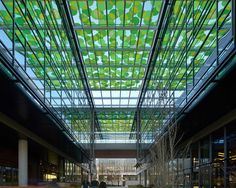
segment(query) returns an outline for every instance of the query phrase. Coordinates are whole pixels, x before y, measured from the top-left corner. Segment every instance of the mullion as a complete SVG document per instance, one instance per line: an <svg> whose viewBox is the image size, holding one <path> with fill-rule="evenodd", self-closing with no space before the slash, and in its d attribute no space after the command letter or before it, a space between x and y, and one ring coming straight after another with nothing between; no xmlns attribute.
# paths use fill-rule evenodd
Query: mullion
<svg viewBox="0 0 236 188"><path fill-rule="evenodd" d="M81 21L82 24L82 21L80 9L78 1L77 0L77 5L78 9L79 17ZM87 47L88 49L85 35L84 28L82 32L84 37L83 38L85 39L84 43L85 41L86 48L87 50ZM87 51L88 56L89 56L89 52ZM84 57L83 60L84 62ZM78 95L80 94L79 92ZM84 136L86 136L85 134ZM81 52L80 51L80 53L81 53ZM83 57L83 56L82 55L82 57ZM90 62L90 59L89 60ZM77 69L77 66L76 67ZM79 99L79 96L78 97ZM85 100L85 102L86 102L86 101ZM85 130L86 130L86 129L85 128Z"/></svg>
<svg viewBox="0 0 236 188"><path fill-rule="evenodd" d="M204 15L199 17L199 18L195 23L195 25L192 30L194 30L192 31L196 30L196 28L198 29L196 33L192 35L194 36L190 39L188 41L189 44L188 45L190 49L194 43L196 38L197 38L197 35L202 28L203 28L204 24L205 21L208 15L206 12ZM204 10L205 10L212 9L208 7L212 4L208 4L206 3L203 9ZM212 27L207 30L211 30L214 26L212 26ZM213 3L211 7L212 7L214 3ZM205 20L204 18L205 16Z"/></svg>
<svg viewBox="0 0 236 188"><path fill-rule="evenodd" d="M85 67L90 68L97 68L99 66L96 65L88 65ZM72 69L76 68L76 65L65 65L65 67L70 68L74 68ZM141 66L143 65L139 66L141 65L136 65L133 67L139 68L140 67L145 68L148 66L145 65ZM101 67L108 67L108 65L99 65L100 68ZM131 67L128 65L123 65L120 67ZM110 66L113 68L118 68L118 66L114 65L115 66ZM62 66L58 65L58 67L62 68ZM35 67L38 67L36 64ZM24 50L23 48L21 51ZM25 66L28 67L28 66L29 65Z"/></svg>
<svg viewBox="0 0 236 188"><path fill-rule="evenodd" d="M182 60L177 59L175 66L176 70L171 72L170 74L170 78L168 82L166 84L167 86L169 81L169 86L171 86L172 81L177 79L173 79L176 77L176 73L177 73L181 66L184 62L183 63L184 59L185 55L186 56L184 49L183 51L180 55L179 57L180 59L182 54L183 54L182 58L183 58ZM187 24L185 24L186 22L187 17L188 19L188 14L184 17L184 19L182 23L182 29L183 27L182 31L178 34L180 35L177 37L178 40L181 35L179 34L183 33L181 32L184 31L184 26ZM190 6L188 9L186 8L188 11L188 13L190 12L191 8ZM179 40L175 41L172 47L176 45L176 42ZM174 56L172 56L170 60L173 60ZM166 54L166 56L168 56L168 52L164 54ZM186 46L185 48L187 48L187 43L185 44ZM186 30L185 30L186 33L188 31ZM186 73L182 76L184 77L184 76ZM181 78L180 80L182 80ZM179 62L181 63L178 63ZM167 68L167 65L166 66Z"/></svg>
<svg viewBox="0 0 236 188"><path fill-rule="evenodd" d="M177 32L179 33L177 37L175 38L175 32L169 41L166 45L167 46L169 47L167 48L171 48L171 47L167 45L170 44L171 44L173 39L175 39L175 42L172 44L172 48L174 47L177 42L181 33L181 32L179 29ZM163 60L162 63L159 64L157 68L158 71L157 72L154 78L155 81L156 79L156 78L158 75L162 75L164 70L167 68L167 62L166 65L163 66L165 68L161 69L159 68L162 67L163 64ZM181 17L182 14L180 13L181 9L180 7L177 14L177 15ZM179 18L180 19L176 19L179 21L174 24L175 26L179 24L177 23L179 23L181 19ZM160 87L160 82L157 80L157 87ZM167 56L169 55L165 53L166 52L165 50L163 55L165 54L165 56ZM164 59L167 57L162 57L162 59ZM182 3L180 6L181 7L183 3L183 0ZM176 30L174 31L176 32Z"/></svg>
<svg viewBox="0 0 236 188"><path fill-rule="evenodd" d="M151 23L153 11L154 8L155 7L153 7L150 15L148 27L149 28ZM141 68L142 66L143 68L142 63L145 52L143 51L140 64L139 67L139 71ZM147 37L146 36L144 44L145 44L144 48L146 46L146 42L148 37ZM150 30L148 28L146 34L148 36L148 34ZM154 0L153 5L154 6L155 2ZM141 21L142 23L142 20ZM146 66L145 67L146 69Z"/></svg>
<svg viewBox="0 0 236 188"><path fill-rule="evenodd" d="M146 126L148 126L149 122L146 123ZM178 11L180 11L181 9L180 7ZM158 82L158 86L160 84L160 82ZM181 14L178 14L178 15L181 15ZM177 23L174 24L177 25ZM171 40L168 41L171 42ZM157 68L157 71L159 68ZM174 35L172 37L174 37ZM179 21L180 21L180 18ZM176 38L177 41L177 38ZM160 67L158 66L158 67ZM183 3L183 2L182 2ZM163 58L162 58L163 59ZM159 72L159 71L158 71Z"/></svg>
<svg viewBox="0 0 236 188"><path fill-rule="evenodd" d="M212 31L216 25L217 21L213 24L213 25L208 34L201 45L197 51L197 52L194 57L192 61L194 64L194 61L200 52L209 36L212 32ZM194 40L197 36L197 35L196 33L195 38L193 38L192 43L188 44L190 45L189 48L190 49L194 42ZM206 19L205 18L202 22L201 26L203 26L204 23ZM210 10L213 6L215 4L213 3L214 4L208 6L211 6ZM201 28L200 26L200 29L197 31L199 32ZM194 83L196 84L199 82ZM208 14L207 15L208 17ZM195 67L196 69L196 66Z"/></svg>
<svg viewBox="0 0 236 188"><path fill-rule="evenodd" d="M90 26L92 25L91 18L91 16L88 2L87 0L86 2L88 10L88 14ZM93 30L91 30L92 39L93 47L94 49L95 47L94 38L93 34ZM98 62L98 60L97 55L94 51L94 54L95 58L97 64ZM100 78L100 75L99 76Z"/></svg>
<svg viewBox="0 0 236 188"><path fill-rule="evenodd" d="M100 41L100 46L102 49L101 35L100 31L98 31L95 29L93 29L99 33L97 33L98 37L98 41ZM97 3L96 6L97 11L97 15L98 21L100 19L100 15L98 2L95 3ZM95 45L94 48L95 50ZM100 24L100 23L99 22L99 24ZM92 29L91 28L91 30L92 30Z"/></svg>
<svg viewBox="0 0 236 188"><path fill-rule="evenodd" d="M107 5L107 1L105 1L105 7L106 11L105 9L106 14L105 12L106 21L106 25L108 25L108 20L107 13L108 15L107 8L108 10ZM102 106L105 106L103 92L102 92L105 88L104 86L102 89L101 87L101 92ZM106 30L106 35L108 48L109 50L109 35L108 30ZM108 69L110 66L110 54L108 49L107 53L108 51ZM109 78L110 76L110 68L109 70ZM109 92L110 89L111 88L107 88ZM109 80L110 84L111 84L110 78ZM104 73L104 70L103 71Z"/></svg>
<svg viewBox="0 0 236 188"><path fill-rule="evenodd" d="M109 67L108 65L109 71L109 79L110 83L108 84L110 84L110 88L107 88L111 90L111 75L110 77L111 69L110 68L111 64L110 59L111 57L110 50L108 50L108 63ZM105 9L106 15L105 13L106 17L106 25L108 26L109 25L108 22L108 7L107 3L109 2L105 1L105 3L106 11ZM107 34L107 45L108 49L110 49L109 30L106 30ZM110 102L112 102L111 100ZM110 94L111 96L111 93Z"/></svg>
<svg viewBox="0 0 236 188"><path fill-rule="evenodd" d="M110 27L112 26L108 27L100 27L100 28L96 26L89 27L85 25L86 26L80 26L80 28L76 28L79 26L74 26L74 29L75 31L80 30L111 30L117 29L118 30L136 30L137 28L141 30L147 30L147 29L154 31L158 30L158 28L153 28L153 26L151 26L148 28L148 26L144 26L138 27L140 26L135 26L131 25L130 27L126 26L128 27L120 27L118 26L114 27L116 26ZM9 26L10 28L9 24L3 24L5 25L0 24L1 28L6 29L10 29ZM24 25L19 27L22 30L27 30L30 28L26 25ZM230 28L231 25L229 24L224 26L226 27L224 28ZM172 26L170 24L170 27L166 30L173 30ZM210 28L206 25L205 24L204 29L208 29ZM192 29L192 28L188 26L187 29ZM35 30L36 30L36 28L32 28ZM52 28L48 27L51 29L54 29ZM196 29L198 29L197 26ZM178 30L178 27L177 28Z"/></svg>
<svg viewBox="0 0 236 188"><path fill-rule="evenodd" d="M54 85L54 84L53 84ZM54 86L55 87L55 86Z"/></svg>
<svg viewBox="0 0 236 188"><path fill-rule="evenodd" d="M80 48L80 51L81 53L88 50L88 51L93 52L101 52L99 51L105 52L109 51L124 52L131 52L135 50L138 52L148 52L153 49L149 47L145 48L116 48L118 49L112 48L109 49L105 48L96 48L92 49L88 47L89 48ZM57 49L53 47L49 50L51 51L71 51L71 48L68 48L64 47L64 50L61 48ZM184 49L180 48L175 48L171 50L174 51L181 51ZM207 47L203 48L204 51L208 51L211 50L211 47ZM41 51L41 49L39 48L33 47L32 49L35 51ZM17 50L23 50L19 47L14 48ZM196 51L199 49L190 49L190 51ZM21 31L23 32L24 31L19 29L21 28L17 25L17 28ZM165 50L167 50L163 47L160 49ZM151 30L145 30L149 32ZM229 12L228 16L230 14ZM147 39L148 38L144 39L147 40ZM220 28L222 28L221 26ZM50 30L52 30L51 28ZM9 49L11 49L10 47ZM42 29L43 31L43 28Z"/></svg>
<svg viewBox="0 0 236 188"><path fill-rule="evenodd" d="M31 29L32 32L35 40L37 41L37 43L42 51L43 51L44 48L42 47L43 43L41 45L41 41L43 41L43 37L42 39L40 32L39 33L38 29L34 32L35 31ZM29 21L26 16L26 21L30 27L31 28L30 24L31 26L31 24L35 26L37 28L36 24L33 19L33 17L29 14L28 14L30 21L29 23ZM38 37L41 38L39 42ZM27 43L29 44L31 43L28 43L28 40ZM31 45L28 46L31 47ZM37 36L36 34L37 32Z"/></svg>
<svg viewBox="0 0 236 188"><path fill-rule="evenodd" d="M136 45L136 50L134 54L134 61L133 65L134 67L136 64L137 50L139 44L140 36L140 30L138 30L137 40ZM141 26L143 17L143 14L145 2L144 1L142 5L141 16L139 25ZM133 67L132 74L132 79L134 75L135 68ZM131 89L129 92L129 98L131 94ZM133 80L131 80L131 85L133 85ZM128 100L128 106L130 101L131 100ZM136 85L136 82L135 83Z"/></svg>
<svg viewBox="0 0 236 188"><path fill-rule="evenodd" d="M31 11L33 12L29 12L34 14L33 15L33 17L36 19L37 23L35 23L36 28L35 26L35 28L38 29L37 24L38 24L41 29L42 27L42 26L40 22L40 18L39 20L38 17L35 12L33 7L32 8L32 4L30 2L29 5L31 7ZM38 4L33 6L37 6L39 7L39 1L38 0L36 1L37 3ZM30 15L32 14L28 14Z"/></svg>
<svg viewBox="0 0 236 188"><path fill-rule="evenodd" d="M69 100L71 101L72 105L76 105L74 103L74 99L72 95L75 94L75 92L74 92L70 94L68 91L68 89L66 89L65 94L68 95L69 95ZM65 58L62 54L63 59L68 61L71 62L68 56L70 56L66 53L65 52L66 57ZM75 78L74 75L75 75L74 69L70 68L66 70L71 70L69 71L74 73L73 75L73 79L74 78L78 80L80 79ZM57 34L59 35L57 36L61 36L59 38L60 41L62 39L61 32ZM53 11L53 13L54 19L52 19L52 23L54 20L55 18L56 20L54 13ZM78 97L78 103L79 101L81 105L82 104L84 103L81 103L81 101ZM72 85L76 86L75 85L70 78ZM76 95L78 96L79 93L76 93ZM57 22L56 25L57 26L58 26ZM65 47L64 45L61 47ZM71 77L70 73L69 76L70 77ZM58 31L58 30L59 29L55 30ZM63 42L62 44L64 44ZM70 89L69 91L71 91ZM64 66L64 63L63 64Z"/></svg>
<svg viewBox="0 0 236 188"><path fill-rule="evenodd" d="M19 51L15 44L13 46L12 51L14 51L13 56L12 54L14 62L18 62L17 63L25 72L26 68L26 46L25 48L26 44L26 40L25 35L19 28L17 23L14 23L14 36L13 41L16 41L24 48L20 50ZM15 57L15 51L16 51L20 54L24 56L24 65L23 68ZM25 13L24 15L23 11L18 3L16 3L19 5L17 5L20 12L21 16L25 18ZM17 33L16 35L16 29L20 33L21 37L19 37ZM9 35L4 31L6 33L7 37ZM22 42L21 36L23 39L23 40ZM23 50L23 54L21 53ZM10 50L12 49L7 48ZM14 5L15 7L16 5L16 4ZM24 7L26 10L25 6ZM18 40L15 39L17 38ZM15 9L17 9L16 7ZM14 12L16 12L15 10ZM24 69L25 67L25 71Z"/></svg>
<svg viewBox="0 0 236 188"><path fill-rule="evenodd" d="M150 27L150 25L152 17L154 6L155 1L154 0L153 5L150 15L148 27ZM142 12L141 15L140 26L141 26L143 14L143 11L145 2L143 2ZM145 52L143 52L142 55L140 64L139 69L140 70L142 62L143 57ZM146 45L146 42L148 37L146 37L145 40L144 44ZM148 36L149 30L149 28L146 33ZM137 52L135 56L135 62L136 60ZM139 29L139 33L140 35L140 31ZM130 89L130 93L131 95L131 91ZM144 47L145 49L145 46Z"/></svg>
<svg viewBox="0 0 236 188"><path fill-rule="evenodd" d="M55 28L59 33L57 33L57 36L58 38L61 42L60 44L64 44L63 41L61 41L62 37L61 39L61 34L58 29L57 27L57 29ZM66 92L69 90L66 90L65 92L68 96L72 103L74 102L72 98L70 93ZM57 48L61 48L61 46L63 50L64 49L64 45L60 45L60 47L57 42L55 43L57 47ZM61 57L63 57L62 60L64 62L66 62L66 60L68 61L68 59L65 59L66 57L63 56L62 53L60 53ZM68 70L71 72L71 70L69 67L68 69L64 66L65 64L66 63L62 63L64 70ZM53 18L51 17L52 20L56 19L54 12L54 10L51 15L50 13L50 17L52 14ZM57 22L54 26L54 27L58 26ZM52 10L51 4L49 5ZM71 74L67 74L69 75L70 78L71 76ZM68 56L67 52L66 54L65 52L66 56ZM75 86L73 82L71 82L74 86ZM54 36L52 32L52 35L49 36ZM54 37L54 41L56 41L56 40ZM47 6L48 12L49 10ZM45 19L49 22L47 19L47 18ZM57 66L56 66L56 67L60 68Z"/></svg>
<svg viewBox="0 0 236 188"><path fill-rule="evenodd" d="M124 1L124 5L123 20L123 27L125 27L126 23L125 25L126 17L126 13L125 15L126 9L126 1ZM121 106L121 88L122 90L121 86L122 80L121 81L122 77L122 69L121 67L120 76L120 95L119 106ZM124 41L125 29L123 29L123 33L122 44L122 48L124 48ZM122 66L124 63L124 53L122 50Z"/></svg>
<svg viewBox="0 0 236 188"><path fill-rule="evenodd" d="M73 104L72 96L71 98L70 93L67 92L68 90L67 86L65 85L66 89L65 93L66 93L67 96L68 94L68 98ZM60 76L57 78L59 79L61 83L65 84L63 77L62 79L60 72L59 74ZM53 39L57 47L58 49L59 47L59 46L55 38L53 37ZM51 66L52 70L56 70L56 72L58 72L58 68L54 69L53 66ZM60 41L61 36L60 38L59 35L60 37L60 33L57 33L57 36ZM62 62L64 58L63 56L60 52L59 55L60 53L62 58L63 57L62 60ZM53 34L55 33L52 33L52 35L49 34L49 36L54 36ZM56 25L55 23L54 27L56 28L57 23ZM54 12L50 15L53 15L54 17ZM56 65L55 63L55 67L57 67ZM51 18L52 20L54 19L52 18ZM46 7L48 8L47 5ZM47 18L46 19L48 22ZM50 8L52 8L51 6ZM54 18L55 20L55 17ZM57 32L57 29L56 30ZM58 63L58 60L57 61ZM64 66L64 63L63 64Z"/></svg>
<svg viewBox="0 0 236 188"><path fill-rule="evenodd" d="M78 11L79 9L79 16L82 23L82 20L80 8L79 1L77 1ZM87 42L86 40L85 40L85 44L87 49L88 49ZM89 56L90 58L90 53L88 52L91 52L87 50L88 57ZM84 40L85 38L86 39L84 30L83 29ZM92 65L90 59L89 57L89 64ZM99 77L100 77L98 69L97 68L98 76ZM101 85L99 81L99 86L101 91ZM87 67L85 63L84 63L86 67ZM95 87L94 84L93 87ZM91 22L90 23L91 25Z"/></svg>
<svg viewBox="0 0 236 188"><path fill-rule="evenodd" d="M30 44L29 44L21 30L18 30L21 34L25 41L25 46L27 43L30 48L32 47L31 46ZM40 61L40 59L39 61L38 56L36 56L35 52L31 49L31 52L35 55L34 56L38 61L39 63ZM40 62L41 68L43 68L42 64ZM21 42L21 40L18 41L23 45ZM15 26L19 29L17 25ZM17 35L15 36L19 39ZM26 21L28 22L27 19ZM25 55L26 55L26 54L25 53Z"/></svg>
<svg viewBox="0 0 236 188"><path fill-rule="evenodd" d="M68 53L65 53L66 51L65 41L61 41L63 52L64 52L66 57L65 57L61 54L65 62L67 62L65 61L71 62L70 59L67 58L70 58ZM70 73L74 73L73 74L69 74L70 77L71 75L73 79L74 78L78 80L80 80L76 77L74 76L76 75L73 68L69 67L68 68L68 69L67 68L67 66L66 68L64 62L63 64L63 68L64 66L65 70L70 70L69 71ZM50 18L52 15L54 19L52 19L52 21L57 19L56 18L54 12L54 10L52 14L50 14ZM59 29L57 22L54 26L56 27L55 29L59 31L60 31L60 27ZM59 40L62 40L62 31L59 33L58 33L60 37ZM50 3L49 5L52 10L52 6ZM71 83L75 86L75 85L72 81ZM47 9L49 8L46 5ZM74 102L73 99L72 102ZM48 11L50 12L49 9ZM48 22L49 24L49 21Z"/></svg>
<svg viewBox="0 0 236 188"><path fill-rule="evenodd" d="M135 2L136 1L132 2L132 7L133 5L132 10L132 19L134 15ZM129 59L131 52L129 52L128 57L128 61L127 63L129 66L130 62L129 64L130 61L130 57ZM121 76L122 82L125 80L122 74L122 67L121 69ZM128 46L131 46L132 36L132 32L130 35L130 45ZM129 101L128 99L128 104L127 104L129 107ZM129 84L131 82L132 84L132 79L129 83L128 81ZM131 76L133 77L133 72ZM129 91L129 96L130 94L130 89ZM128 70L129 73L129 68L127 68ZM124 11L125 12L126 12L125 8ZM132 20L131 18L130 23ZM134 62L132 65L133 67ZM124 38L123 41L124 43ZM136 47L137 49L137 44ZM124 84L126 84L125 82Z"/></svg>
<svg viewBox="0 0 236 188"><path fill-rule="evenodd" d="M177 71L174 72L174 71L169 74L172 74L173 76L170 75L170 79L172 76L172 79L167 82L166 84L167 86L169 81L169 85L170 87L173 81L174 80L174 81L177 79L174 79L176 76L177 75L173 73L177 73L178 69L179 69L179 67L175 69L177 69ZM182 24L185 25L186 41L187 39L187 34L186 25L188 17L188 15L190 14L186 14L186 16L185 16ZM168 97L167 101L165 102L164 107L165 109L168 108L168 103L171 99L171 97ZM191 7L190 5L188 9L187 6L187 1L185 1L185 9L189 10L188 11L188 13L190 12L191 8ZM187 59L187 41L186 43L186 52L184 56L186 56ZM186 71L185 69L185 72L181 79L181 80L185 77L187 69ZM184 60L181 62L184 63ZM172 95L174 92L173 90ZM187 85L187 80L186 83ZM183 29L184 31L184 28ZM176 65L177 67L177 64ZM187 90L187 87L186 88Z"/></svg>
<svg viewBox="0 0 236 188"><path fill-rule="evenodd" d="M116 51L117 45L115 41L115 66L117 61ZM112 89L110 91L111 101L111 105L113 105L113 101L112 98L113 100L112 93ZM115 15L115 21L117 18L117 10L116 8ZM115 0L115 6L117 9L117 1ZM116 34L117 30L115 29L115 37L116 39ZM111 81L110 81L110 88L112 88L111 82L112 83ZM115 22L115 26L116 28L117 23L116 25L116 20ZM115 71L115 75L117 75L116 72L116 68Z"/></svg>
<svg viewBox="0 0 236 188"><path fill-rule="evenodd" d="M180 34L175 38L175 42L173 43L172 47L168 46L168 45L167 43L168 48L173 48L177 42L182 31L178 31L180 30L176 31ZM168 50L165 50L163 56L165 53L165 57L162 58L165 59L166 57L167 55L168 57ZM160 74L159 72L161 71L160 66L162 65L160 65L158 69L160 70L160 71L158 71L155 78L154 79L156 79L156 77ZM173 38L169 40L170 45L172 43L172 39L174 39L175 35L175 34L171 37ZM163 73L163 71L165 71L167 67L167 63L162 70L162 72L161 76ZM182 27L184 27L184 22L182 22ZM172 56L170 60L169 58L169 61L173 59L174 57ZM173 66L176 67L178 63ZM181 13L178 13L178 15L181 15ZM178 62L178 60L175 61ZM175 24L176 25L179 23ZM182 54L184 53L183 51ZM180 9L179 10L180 12ZM180 22L180 19L179 20ZM180 56L181 58L181 55ZM172 73L173 75L173 72Z"/></svg>

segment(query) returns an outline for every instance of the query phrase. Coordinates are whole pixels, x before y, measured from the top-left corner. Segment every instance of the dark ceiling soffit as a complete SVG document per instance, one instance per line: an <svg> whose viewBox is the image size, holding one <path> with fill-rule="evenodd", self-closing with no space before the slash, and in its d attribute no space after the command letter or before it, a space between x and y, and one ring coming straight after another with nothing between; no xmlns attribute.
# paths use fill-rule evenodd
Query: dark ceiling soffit
<svg viewBox="0 0 236 188"><path fill-rule="evenodd" d="M54 120L60 128L68 134L71 138L73 141L73 135L71 135L71 134L63 124L56 116L52 111L51 109L47 107L43 101L43 99L36 93L33 90L28 84L26 80L21 76L19 72L12 67L10 61L11 63L11 60L5 56L3 52L0 49L0 62L16 77L16 81L22 84L22 85L36 101L42 106L45 110Z"/></svg>
<svg viewBox="0 0 236 188"><path fill-rule="evenodd" d="M2 63L12 75L14 75L16 80L14 80L17 84L17 82L21 84L24 87L18 87L22 92L23 93L29 98L29 96L30 96L40 104L43 108L45 115L47 114L59 129L67 135L68 139L69 139L74 143L76 143L76 139L74 137L61 121L54 113L51 109L47 107L42 98L36 93L34 91L30 86L26 80L22 77L21 73L16 70L11 64L12 61L5 55L7 53L3 53L3 52L0 48L0 63ZM84 152L86 156L88 155L86 151L82 148L80 144L75 144L76 148L77 147ZM0 74L6 77L10 81L9 75L5 75L7 74L1 70L0 69Z"/></svg>
<svg viewBox="0 0 236 188"><path fill-rule="evenodd" d="M67 32L66 32L71 46L73 47L72 50L72 51L74 55L75 56L77 69L78 69L81 76L83 85L85 89L85 92L88 98L91 108L94 109L94 105L92 96L85 70L85 68L83 64L83 60L81 55L80 53L80 49L78 39L75 32L69 6L68 3L68 1L64 0L58 0L60 1L56 1L58 8L60 14L63 22L63 24ZM95 118L95 124L97 127L98 131L101 131L101 127L100 127L98 119L96 113L96 111L94 110ZM102 138L102 136L100 133L100 137Z"/></svg>
<svg viewBox="0 0 236 188"><path fill-rule="evenodd" d="M48 149L55 152L61 156L66 158L77 163L80 162L75 159L71 157L65 153L61 151L54 146L49 143L37 135L20 124L18 123L14 120L10 118L6 115L0 112L0 122L1 122L5 125L21 134L27 136L25 137L29 138Z"/></svg>

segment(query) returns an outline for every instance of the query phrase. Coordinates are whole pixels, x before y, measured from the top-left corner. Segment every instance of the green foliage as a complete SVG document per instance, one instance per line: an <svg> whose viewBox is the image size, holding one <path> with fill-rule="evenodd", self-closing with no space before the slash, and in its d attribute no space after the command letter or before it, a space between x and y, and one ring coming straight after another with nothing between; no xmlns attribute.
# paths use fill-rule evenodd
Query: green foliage
<svg viewBox="0 0 236 188"><path fill-rule="evenodd" d="M152 28L157 26L159 14L163 1L158 0L142 1L88 1L83 0L79 1L68 1L74 24L80 28L75 30L79 42L80 52L91 89L129 90L133 88L140 91L156 30ZM157 58L151 60L155 65L152 77L147 89L155 89L184 90L205 63L216 47L216 34L221 40L231 27L231 0L218 0L218 4L213 1L205 1L195 0L193 4L189 1L176 1L170 18L167 24L167 29L164 33L160 51ZM16 4L13 16L13 1L3 1L0 13L0 26L4 26L3 31L10 40L15 40L16 52L26 59L26 64L32 77L43 84L45 78L48 86L59 91L61 88L83 90L82 79L75 63L68 37L62 23L59 11L55 1L27 1L26 6L18 0ZM107 130L112 131L130 130L134 114L119 114L111 114L117 121L114 122L107 121L101 122ZM13 18L15 18L15 27L13 33ZM219 28L218 35L216 31L216 21ZM76 130L80 127L75 123ZM127 117L125 121L118 120ZM218 21L215 15L219 16Z"/></svg>

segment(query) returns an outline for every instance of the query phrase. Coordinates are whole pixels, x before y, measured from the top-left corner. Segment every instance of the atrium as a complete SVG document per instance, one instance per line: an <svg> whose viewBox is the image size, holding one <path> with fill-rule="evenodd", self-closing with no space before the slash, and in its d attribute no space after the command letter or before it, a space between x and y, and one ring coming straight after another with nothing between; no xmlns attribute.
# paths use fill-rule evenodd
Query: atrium
<svg viewBox="0 0 236 188"><path fill-rule="evenodd" d="M16 186L41 185L54 181L61 185L80 185L85 180L105 181L109 185L123 186L164 187L202 187L227 188L236 187L236 33L235 18L236 4L234 0L0 0L0 185Z"/></svg>

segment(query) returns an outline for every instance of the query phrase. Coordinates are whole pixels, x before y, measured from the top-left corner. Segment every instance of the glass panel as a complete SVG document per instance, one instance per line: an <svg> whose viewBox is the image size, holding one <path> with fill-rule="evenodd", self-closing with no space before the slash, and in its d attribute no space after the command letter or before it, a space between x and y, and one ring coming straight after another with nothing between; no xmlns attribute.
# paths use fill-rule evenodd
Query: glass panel
<svg viewBox="0 0 236 188"><path fill-rule="evenodd" d="M212 140L212 157L213 161L212 168L212 186L217 187L224 187L224 156L225 158L224 151L224 129L221 129L213 133Z"/></svg>
<svg viewBox="0 0 236 188"><path fill-rule="evenodd" d="M158 124L156 118L149 117L150 121L143 122L146 129L158 130L162 129L171 122L171 117L178 116L178 112L184 107L202 86L202 85L212 74L218 65L223 62L223 59L229 54L227 50L232 51L232 23L231 4L229 0L209 1L191 0L187 1L179 0L174 1L173 10L170 15L166 24L166 30L161 30L159 36L160 41L158 44L160 47L152 58L154 68L151 75L151 79L148 83L147 90L147 94L144 98L142 105L143 108L154 108L157 106L163 106L162 111L165 111L167 115L162 115L158 120ZM162 91L161 97L156 100L154 90L158 91L158 90ZM177 96L167 94L173 90L181 92L181 95ZM172 111L173 106L179 109L179 110Z"/></svg>
<svg viewBox="0 0 236 188"><path fill-rule="evenodd" d="M7 52L7 56L15 58L14 67L21 73L23 78L26 79L32 89L46 106L52 110L57 118L59 118L72 135L69 135L78 142L82 144L82 140L88 137L88 131L90 128L90 118L87 112L89 106L87 97L84 91L82 80L76 66L75 59L72 53L67 35L60 16L56 1L44 1L36 0L20 2L22 1L15 1L8 0L0 2L0 22L1 44ZM78 109L82 107L88 107L81 110ZM15 22L13 26L13 17Z"/></svg>
<svg viewBox="0 0 236 188"><path fill-rule="evenodd" d="M193 166L192 173L192 182L193 186L198 186L199 184L199 145L200 144L196 143L194 144L193 144L191 148L192 162L192 168Z"/></svg>
<svg viewBox="0 0 236 188"><path fill-rule="evenodd" d="M227 167L228 183L227 187L232 188L236 186L236 152L236 133L235 122L231 124L227 127L227 144L228 160Z"/></svg>
<svg viewBox="0 0 236 188"><path fill-rule="evenodd" d="M209 141L209 137L204 138L202 141L201 139L200 146L200 152L201 154L200 159L200 163L202 164L206 164L210 162L210 148Z"/></svg>
<svg viewBox="0 0 236 188"><path fill-rule="evenodd" d="M200 168L200 170L201 178L200 176L201 186L199 187L205 188L209 188L210 186L210 167L208 166L204 166Z"/></svg>
<svg viewBox="0 0 236 188"><path fill-rule="evenodd" d="M138 1L78 1L72 0L69 3L73 18L75 31L79 40L80 50L88 77L90 86L92 91L98 90L110 92L111 96L101 94L100 101L97 94L95 101L95 107L113 108L134 108L136 107L141 87L145 73L145 69L148 63L148 59L155 33L156 26L158 21L160 10L163 2L158 0ZM135 115L127 117L131 123L125 125L121 124L116 126L112 126L108 123L98 119L102 131L108 130L111 131L122 131L122 126L126 132L130 129ZM123 91L130 93L130 91L135 91L135 94L122 95Z"/></svg>

